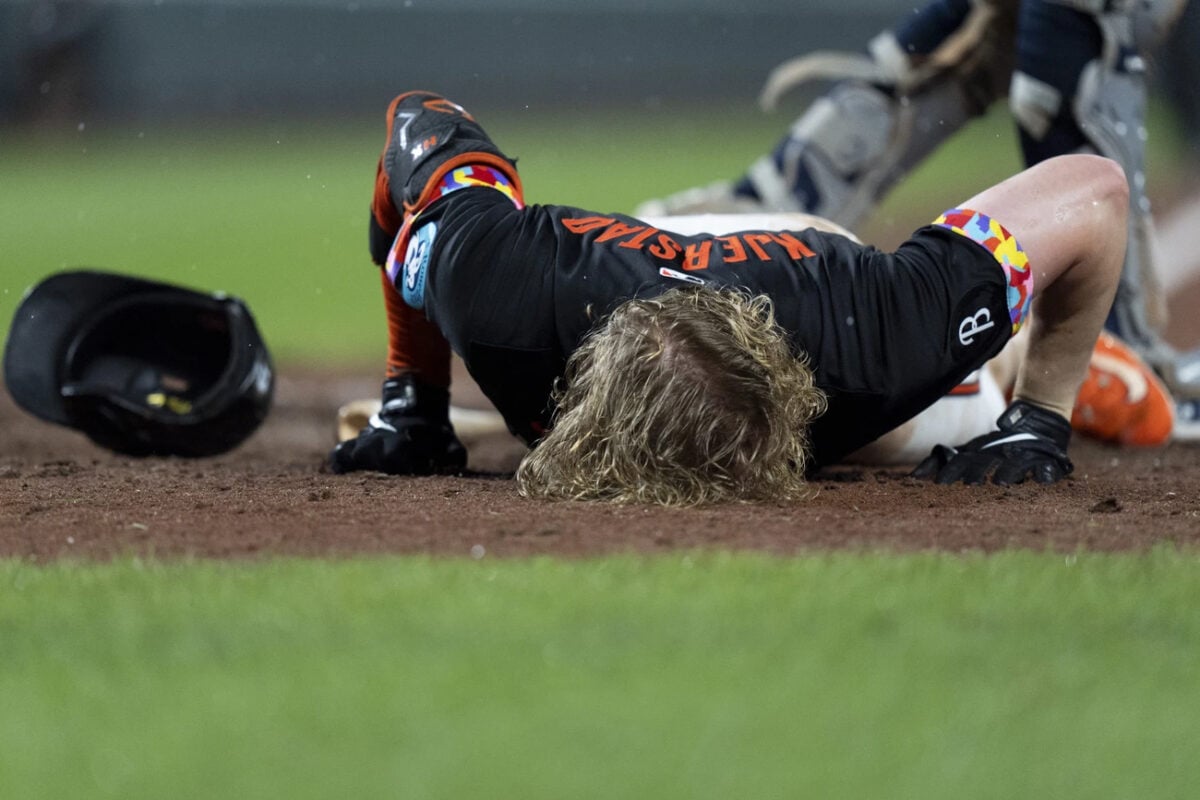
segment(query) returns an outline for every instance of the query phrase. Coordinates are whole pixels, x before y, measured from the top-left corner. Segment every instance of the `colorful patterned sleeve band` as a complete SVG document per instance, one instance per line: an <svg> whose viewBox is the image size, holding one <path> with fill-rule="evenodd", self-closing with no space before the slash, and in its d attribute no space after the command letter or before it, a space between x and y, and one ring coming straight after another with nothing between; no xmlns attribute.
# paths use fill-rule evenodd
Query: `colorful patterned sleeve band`
<svg viewBox="0 0 1200 800"><path fill-rule="evenodd" d="M437 230L436 223L421 224L419 211L405 221L392 244L384 267L393 284L401 289L406 302L414 308L423 308L425 276ZM504 195L519 209L524 207L520 193L506 174L491 166L478 164L468 164L448 170L438 181L434 197L439 198L458 190L478 186L494 189Z"/></svg>
<svg viewBox="0 0 1200 800"><path fill-rule="evenodd" d="M465 165L451 170L441 177L436 195L440 197L457 190L474 186L481 186L496 189L509 198L518 208L522 208L523 204L508 177L498 170L490 166L480 165Z"/></svg>
<svg viewBox="0 0 1200 800"><path fill-rule="evenodd" d="M988 250L1003 269L1007 282L1007 299L1013 334L1018 331L1026 318L1031 304L1033 285L1033 274L1026 255L1014 236L996 221L985 215L969 209L951 209L939 216L932 224L950 230L975 242Z"/></svg>

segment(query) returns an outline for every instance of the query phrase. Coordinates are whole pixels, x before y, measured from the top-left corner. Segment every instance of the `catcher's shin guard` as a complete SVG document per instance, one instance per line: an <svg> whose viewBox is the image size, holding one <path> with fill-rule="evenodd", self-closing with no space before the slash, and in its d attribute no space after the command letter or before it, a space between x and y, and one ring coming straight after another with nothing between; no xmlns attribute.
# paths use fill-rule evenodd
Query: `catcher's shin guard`
<svg viewBox="0 0 1200 800"><path fill-rule="evenodd" d="M899 180L931 153L946 138L983 109L973 108L959 85L943 80L910 97L896 97L891 90L853 81L840 84L818 100L795 122L787 137L772 154L759 158L748 171L745 179L768 209L799 210L825 217L851 229L858 225Z"/></svg>
<svg viewBox="0 0 1200 800"><path fill-rule="evenodd" d="M1116 160L1126 172L1131 194L1129 241L1126 262L1107 328L1148 356L1165 321L1165 304L1156 284L1152 247L1153 231L1146 191L1145 160L1146 65L1134 35L1133 12L1117 3L1097 3L1090 0L1030 0L1022 34L1024 46L1010 89L1010 107L1019 127L1025 161L1032 164L1066 152L1091 151Z"/></svg>
<svg viewBox="0 0 1200 800"><path fill-rule="evenodd" d="M1037 161L1068 148L1099 153L1122 164L1130 189L1129 235L1125 263L1105 329L1125 340L1161 376L1176 401L1175 438L1200 438L1200 353L1179 354L1161 338L1166 322L1166 311L1145 172L1146 52L1171 27L1182 6L1181 0L1038 0L1029 7L1040 7L1042 27L1026 31L1026 35L1040 39L1039 53L1055 48L1053 57L1047 56L1019 66L1011 81L1010 104L1021 131L1027 161ZM1079 71L1063 73L1064 58L1079 61ZM1066 44L1067 28L1073 30L1073 49Z"/></svg>
<svg viewBox="0 0 1200 800"><path fill-rule="evenodd" d="M388 107L387 141L379 162L372 208L371 249L374 261L382 266L401 226L440 196L442 179L457 167L470 166L490 168L502 177L502 181L487 184L508 193L521 205L521 187L514 161L506 157L472 116L458 104L432 92L414 91L398 95Z"/></svg>
<svg viewBox="0 0 1200 800"><path fill-rule="evenodd" d="M760 211L808 212L852 228L871 212L887 191L963 125L1006 92L1011 67L1015 1L1011 0L977 0L939 36L945 36L929 53L918 53L889 30L877 36L868 44L868 54L819 51L785 62L770 73L759 100L765 110L773 110L784 95L815 81L835 81L834 85L798 118L773 152L758 158L737 183L723 182L687 190L640 206L637 213L658 215Z"/></svg>
<svg viewBox="0 0 1200 800"><path fill-rule="evenodd" d="M946 79L923 86L917 94L905 95L880 73L880 82L854 78L840 81L813 102L771 152L757 158L738 182L720 182L690 189L642 204L635 213L644 216L714 213L795 212L815 214L852 229L870 213L891 187L983 108L970 98L962 84ZM852 73L850 60L838 60L832 67ZM834 76L825 73L802 76L803 81ZM817 60L833 56L814 54ZM848 58L869 61L866 57L853 56Z"/></svg>
<svg viewBox="0 0 1200 800"><path fill-rule="evenodd" d="M759 103L766 109L774 108L783 95L816 79L842 80L798 119L772 156L761 158L748 172L745 181L770 206L786 187L799 209L824 216L850 228L858 224L896 183L974 116L978 116L1006 92L1011 68L1016 5L1010 0L977 0L964 9L951 8L957 4L929 4L917 18L940 23L923 26L925 43L911 41L918 28L911 23L878 35L868 44L868 56L818 52L784 63L772 71L763 88Z"/></svg>

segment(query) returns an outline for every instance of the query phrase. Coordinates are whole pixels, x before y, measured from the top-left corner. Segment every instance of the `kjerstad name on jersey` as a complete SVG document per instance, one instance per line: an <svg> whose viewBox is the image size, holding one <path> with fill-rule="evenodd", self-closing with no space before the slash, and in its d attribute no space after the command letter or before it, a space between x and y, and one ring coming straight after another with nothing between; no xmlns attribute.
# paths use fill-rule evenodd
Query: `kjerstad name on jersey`
<svg viewBox="0 0 1200 800"><path fill-rule="evenodd" d="M590 216L562 219L562 225L572 233L581 235L596 232L595 243L613 242L614 246L645 251L654 257L676 264L685 271L704 270L717 263L734 264L753 260L768 262L777 259L767 250L779 248L792 260L815 256L814 252L793 234L784 232L751 231L722 236L706 237L683 244L676 241L670 234L652 226L622 222L613 217Z"/></svg>

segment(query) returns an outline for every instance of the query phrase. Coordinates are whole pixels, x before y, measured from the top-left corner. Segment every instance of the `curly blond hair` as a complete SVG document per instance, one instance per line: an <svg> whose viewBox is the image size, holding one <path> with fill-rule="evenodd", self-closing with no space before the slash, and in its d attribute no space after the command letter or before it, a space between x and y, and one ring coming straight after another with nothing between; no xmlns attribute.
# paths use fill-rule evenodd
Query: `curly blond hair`
<svg viewBox="0 0 1200 800"><path fill-rule="evenodd" d="M553 397L558 406L551 432L522 460L516 476L523 496L559 499L589 499L682 506L738 500L789 501L810 495L805 476L808 425L827 405L803 356L796 355L776 322L770 299L729 289L675 289L655 298L631 300L618 307L571 357Z"/></svg>

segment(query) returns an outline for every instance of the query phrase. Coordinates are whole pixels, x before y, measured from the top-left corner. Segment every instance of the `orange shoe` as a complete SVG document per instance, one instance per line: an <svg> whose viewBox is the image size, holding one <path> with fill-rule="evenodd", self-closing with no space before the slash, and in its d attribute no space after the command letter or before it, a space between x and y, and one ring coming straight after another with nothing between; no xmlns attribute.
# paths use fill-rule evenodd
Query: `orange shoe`
<svg viewBox="0 0 1200 800"><path fill-rule="evenodd" d="M1098 440L1125 445L1149 447L1163 446L1170 440L1175 421L1173 400L1165 386L1146 363L1114 335L1104 332L1100 336L1092 354L1086 378L1079 392L1071 420L1073 429Z"/></svg>

